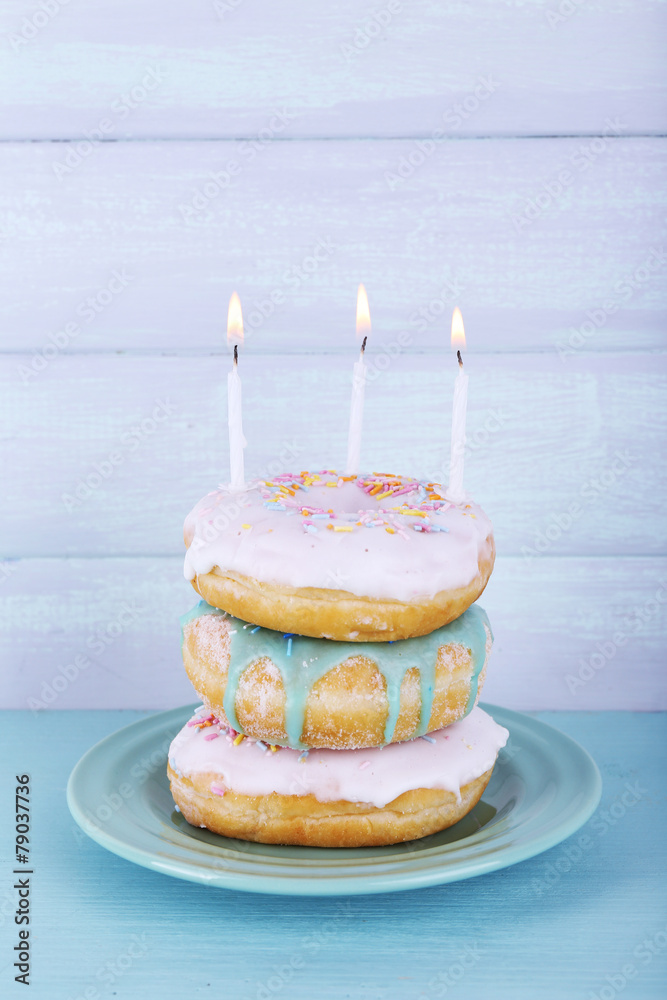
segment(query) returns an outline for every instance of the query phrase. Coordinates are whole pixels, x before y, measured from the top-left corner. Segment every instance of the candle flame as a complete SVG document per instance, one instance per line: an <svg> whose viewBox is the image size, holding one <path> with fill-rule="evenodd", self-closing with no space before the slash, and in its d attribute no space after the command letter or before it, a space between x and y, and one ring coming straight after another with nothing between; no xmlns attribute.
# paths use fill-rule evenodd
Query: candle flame
<svg viewBox="0 0 667 1000"><path fill-rule="evenodd" d="M356 317L356 332L359 339L366 337L370 333L371 327L370 312L367 294L364 286L361 282L358 287Z"/></svg>
<svg viewBox="0 0 667 1000"><path fill-rule="evenodd" d="M466 340L462 315L460 310L457 306L453 311L451 331L451 346L453 350L466 350Z"/></svg>
<svg viewBox="0 0 667 1000"><path fill-rule="evenodd" d="M244 342L244 336L242 312L239 295L234 291L230 299L228 311L227 328L227 340L228 344L233 343L238 344Z"/></svg>

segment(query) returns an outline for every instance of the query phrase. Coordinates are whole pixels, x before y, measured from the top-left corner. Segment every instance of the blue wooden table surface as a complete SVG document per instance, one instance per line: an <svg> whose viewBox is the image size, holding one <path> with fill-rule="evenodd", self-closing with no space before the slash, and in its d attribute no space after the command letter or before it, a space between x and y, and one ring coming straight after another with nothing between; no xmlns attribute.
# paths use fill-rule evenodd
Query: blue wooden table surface
<svg viewBox="0 0 667 1000"><path fill-rule="evenodd" d="M667 994L667 893L665 889L665 714L540 712L537 716L573 736L594 755L604 778L600 808L579 835L542 855L511 868L463 882L430 889L385 895L321 899L267 896L216 890L172 879L135 866L104 851L78 831L67 810L64 791L71 768L92 743L145 714L132 711L34 712L0 712L3 769L0 910L0 995L65 1000L148 997L222 997L237 1000L356 998L366 1000L423 1000L445 996L476 998L615 998L662 998ZM32 982L29 994L13 981L13 948L16 943L12 801L16 774L31 773L33 807ZM584 850L577 846L581 834L587 834Z"/></svg>

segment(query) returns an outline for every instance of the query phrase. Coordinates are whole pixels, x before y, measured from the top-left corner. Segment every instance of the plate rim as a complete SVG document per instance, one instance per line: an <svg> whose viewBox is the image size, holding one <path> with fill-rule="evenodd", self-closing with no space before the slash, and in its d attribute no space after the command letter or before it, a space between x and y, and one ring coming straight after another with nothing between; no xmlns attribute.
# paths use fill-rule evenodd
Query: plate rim
<svg viewBox="0 0 667 1000"><path fill-rule="evenodd" d="M160 858L156 851L132 844L89 820L77 797L77 784L108 744L121 746L129 737L150 727L164 732L171 718L183 719L182 726L199 702L153 713L128 724L102 738L85 752L73 768L67 783L66 799L70 813L83 832L100 846L123 859L148 869L187 881L213 887L271 895L322 896L362 895L411 890L461 881L512 866L546 851L570 837L591 818L601 799L602 779L595 760L581 744L554 726L521 712L485 703L479 705L512 732L514 727L528 729L534 737L541 736L549 746L562 741L583 766L580 782L584 797L572 813L522 843L502 845L483 858L464 857L448 866L431 863L420 869L404 870L397 865L395 871L320 874L312 872L302 879L294 879L293 873L236 871L223 868L207 872L204 865ZM316 859L290 859L290 867L303 867L303 862L316 863ZM464 842L457 841L452 844L439 845L432 850L442 852ZM465 844L470 846L486 827L465 838ZM393 858L382 858L385 866L391 866Z"/></svg>

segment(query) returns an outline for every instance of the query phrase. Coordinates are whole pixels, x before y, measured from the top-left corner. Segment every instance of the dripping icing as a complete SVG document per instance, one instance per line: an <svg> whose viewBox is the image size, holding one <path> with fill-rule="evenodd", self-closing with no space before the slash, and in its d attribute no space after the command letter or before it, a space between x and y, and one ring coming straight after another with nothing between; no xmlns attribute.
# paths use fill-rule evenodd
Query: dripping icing
<svg viewBox="0 0 667 1000"><path fill-rule="evenodd" d="M366 656L375 662L385 681L388 711L384 735L385 742L390 744L400 712L400 691L406 672L415 667L419 670L421 701L420 720L414 738L427 733L434 699L437 651L441 645L458 644L470 650L473 667L465 716L470 713L476 702L479 680L486 658L487 632L492 637L489 621L483 609L474 603L456 620L427 635L393 642L348 643L293 635L291 645L282 633L241 621L202 600L181 618L182 630L195 619L207 615L221 616L228 620L231 649L223 706L228 722L239 732L243 732L236 714L236 696L241 676L248 667L263 658L269 658L280 672L285 692L285 726L288 746L300 749L305 747L301 740L305 720L307 699L313 685L330 670L350 657Z"/></svg>

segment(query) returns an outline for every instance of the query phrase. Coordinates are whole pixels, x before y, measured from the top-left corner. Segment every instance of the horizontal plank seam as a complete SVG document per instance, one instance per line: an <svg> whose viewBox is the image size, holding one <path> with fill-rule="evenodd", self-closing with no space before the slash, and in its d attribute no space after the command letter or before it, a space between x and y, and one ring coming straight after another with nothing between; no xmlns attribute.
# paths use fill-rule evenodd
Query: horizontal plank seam
<svg viewBox="0 0 667 1000"><path fill-rule="evenodd" d="M438 144L445 142L455 142L509 140L547 140L601 138L613 142L643 138L652 139L667 138L667 132L632 131L617 135L611 135L607 132L544 133L519 134L509 133L472 134L455 136L448 135L437 138ZM262 138L263 144L276 144L302 142L396 142L426 140L432 138L432 132L426 131L412 134L384 136L376 135L350 135L312 136L308 134ZM228 136L143 136L116 138L103 138L95 141L97 145L111 145L145 143L215 143L248 142L258 139L252 133ZM26 137L0 136L0 144L43 144L52 143L69 144L86 140L86 135L62 137Z"/></svg>
<svg viewBox="0 0 667 1000"><path fill-rule="evenodd" d="M72 349L58 351L60 357L176 358L199 357L231 357L230 350L202 348L171 349L157 348L80 350ZM343 347L339 349L287 349L265 351L251 348L244 348L244 353L249 357L279 358L284 357L347 357L352 353ZM582 358L603 356L607 357L648 356L653 358L667 355L667 349L662 347L644 348L629 347L626 351L617 349L577 350L577 357ZM502 350L467 351L465 356L472 357L535 356L556 354L558 349L554 346L537 347L533 349L513 348ZM412 347L403 354L409 356L426 356L443 357L451 355L451 350L446 346L418 349ZM39 351L43 344L30 349L0 349L0 357L31 360L34 351ZM377 340L377 351L383 354L383 341ZM373 345L369 344L367 355L373 356Z"/></svg>

